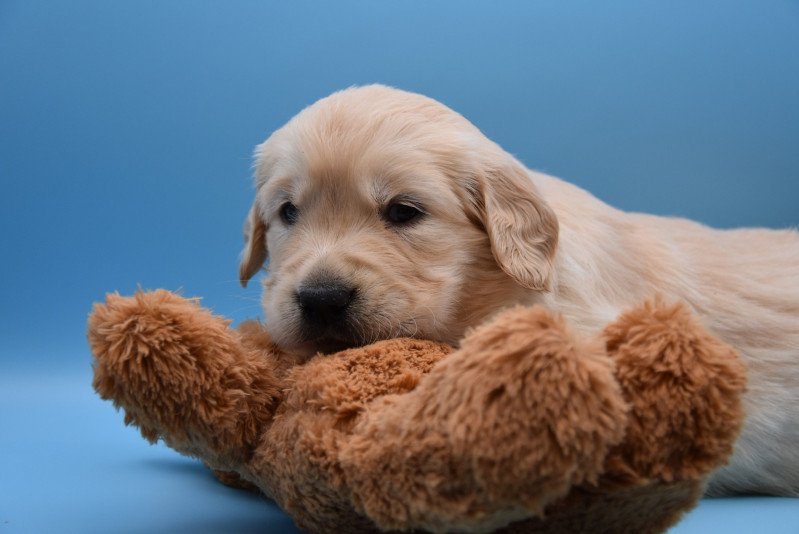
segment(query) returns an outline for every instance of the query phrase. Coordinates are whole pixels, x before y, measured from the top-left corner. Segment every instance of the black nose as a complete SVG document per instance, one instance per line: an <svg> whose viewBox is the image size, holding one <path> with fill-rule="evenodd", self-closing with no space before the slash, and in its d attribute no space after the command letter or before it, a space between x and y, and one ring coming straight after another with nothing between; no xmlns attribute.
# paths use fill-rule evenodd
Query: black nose
<svg viewBox="0 0 799 534"><path fill-rule="evenodd" d="M342 319L356 292L355 288L341 283L318 283L301 286L296 295L297 301L302 312L303 318L307 322L320 325L333 323Z"/></svg>

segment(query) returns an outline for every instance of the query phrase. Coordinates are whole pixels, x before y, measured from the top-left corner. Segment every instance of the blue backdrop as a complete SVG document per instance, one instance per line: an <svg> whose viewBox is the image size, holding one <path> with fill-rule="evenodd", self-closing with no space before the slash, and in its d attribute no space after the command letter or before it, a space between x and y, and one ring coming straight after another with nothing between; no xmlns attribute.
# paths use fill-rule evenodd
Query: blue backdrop
<svg viewBox="0 0 799 534"><path fill-rule="evenodd" d="M0 1L0 200L2 312L0 331L2 364L86 362L83 327L90 304L109 291L161 286L203 296L216 311L237 318L258 314L258 283L244 292L236 283L241 224L251 199L250 160L253 147L303 107L330 92L355 84L381 82L427 94L463 113L491 137L530 166L578 183L608 202L624 209L688 216L718 226L758 225L783 226L799 224L799 2L691 2L613 1L599 8L595 2L320 2L88 1L52 2Z"/></svg>
<svg viewBox="0 0 799 534"><path fill-rule="evenodd" d="M529 166L575 182L622 209L686 216L720 227L759 225L781 227L799 224L799 4L795 1L651 1L487 2L260 1L72 1L0 0L0 341L0 376L73 376L88 395L89 357L84 331L91 304L109 291L132 292L137 286L182 289L186 295L199 295L217 312L238 320L260 314L257 283L242 291L236 280L243 218L251 200L250 167L252 147L306 105L335 90L356 84L380 82L427 94L456 109ZM12 444L10 425L4 422L0 437Z"/></svg>

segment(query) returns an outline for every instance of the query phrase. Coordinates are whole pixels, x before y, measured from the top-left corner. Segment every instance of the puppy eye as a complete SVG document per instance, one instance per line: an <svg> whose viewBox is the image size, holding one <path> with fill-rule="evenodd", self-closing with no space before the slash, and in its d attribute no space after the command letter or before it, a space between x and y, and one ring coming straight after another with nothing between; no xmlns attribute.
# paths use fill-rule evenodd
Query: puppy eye
<svg viewBox="0 0 799 534"><path fill-rule="evenodd" d="M418 218L422 213L420 210L413 206L399 203L395 203L390 205L386 211L385 216L388 221L394 224L406 224Z"/></svg>
<svg viewBox="0 0 799 534"><path fill-rule="evenodd" d="M290 225L294 224L297 219L299 214L298 209L294 204L290 202L285 202L281 207L279 213L281 219L285 224Z"/></svg>

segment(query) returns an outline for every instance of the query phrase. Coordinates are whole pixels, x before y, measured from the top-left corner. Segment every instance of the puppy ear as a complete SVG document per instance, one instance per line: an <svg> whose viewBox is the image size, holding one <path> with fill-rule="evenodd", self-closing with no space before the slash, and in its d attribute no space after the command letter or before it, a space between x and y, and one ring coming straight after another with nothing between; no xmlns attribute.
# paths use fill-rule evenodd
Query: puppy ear
<svg viewBox="0 0 799 534"><path fill-rule="evenodd" d="M526 171L518 162L512 160L488 169L482 181L482 206L478 206L482 214L482 220L490 241L493 255L501 269L522 286L531 289L546 291L550 289L550 280L559 232L558 220L549 205L543 200Z"/></svg>
<svg viewBox="0 0 799 534"><path fill-rule="evenodd" d="M247 283L252 277L263 265L267 258L266 237L266 226L262 220L255 202L253 204L245 221L243 229L245 245L241 255L241 260L239 272L240 282L242 287L246 287Z"/></svg>

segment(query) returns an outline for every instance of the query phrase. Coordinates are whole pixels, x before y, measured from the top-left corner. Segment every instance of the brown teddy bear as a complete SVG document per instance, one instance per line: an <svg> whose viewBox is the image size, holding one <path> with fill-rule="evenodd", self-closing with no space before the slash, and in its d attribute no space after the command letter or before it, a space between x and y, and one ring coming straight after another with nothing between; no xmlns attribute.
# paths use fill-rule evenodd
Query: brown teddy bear
<svg viewBox="0 0 799 534"><path fill-rule="evenodd" d="M651 300L624 314L594 337L577 337L562 318L539 308L511 308L468 334L458 348L416 339L393 339L304 361L278 350L258 322L243 323L237 330L193 301L161 289L127 298L114 294L95 306L89 320L89 340L95 357L94 386L100 396L125 409L125 422L135 424L150 442L160 439L177 451L201 459L229 483L252 484L276 501L301 528L316 532L424 531L437 532L663 532L698 502L707 474L727 459L742 421L741 395L745 386L745 369L733 350L709 334L685 307Z"/></svg>

